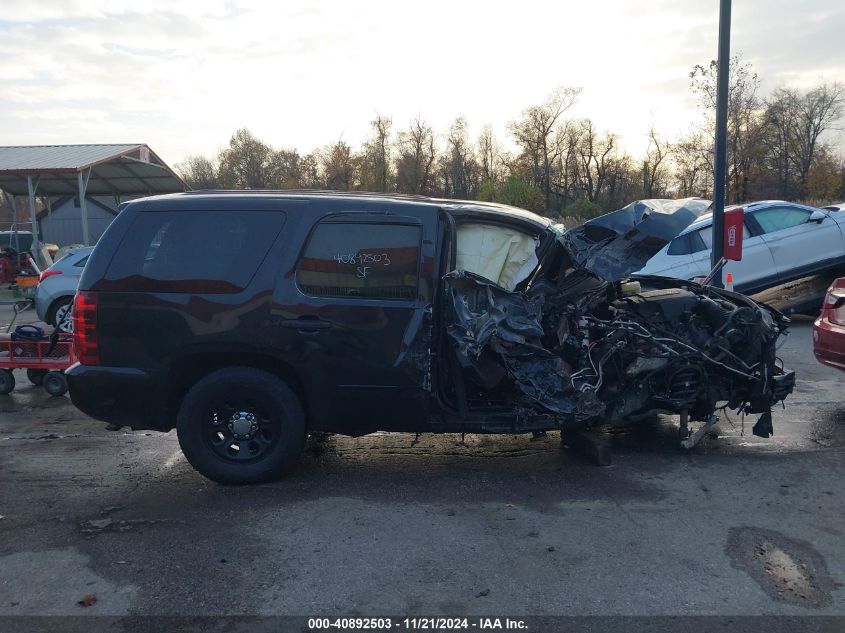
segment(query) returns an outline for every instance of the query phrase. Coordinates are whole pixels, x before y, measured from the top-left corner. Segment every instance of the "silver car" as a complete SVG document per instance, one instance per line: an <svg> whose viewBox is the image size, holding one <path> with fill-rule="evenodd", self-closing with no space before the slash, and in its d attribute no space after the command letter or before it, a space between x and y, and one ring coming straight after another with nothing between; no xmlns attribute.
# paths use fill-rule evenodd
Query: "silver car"
<svg viewBox="0 0 845 633"><path fill-rule="evenodd" d="M63 321L66 314L70 310L80 277L93 247L84 247L71 250L62 258L41 273L40 280L36 293L35 302L36 312L40 320L54 326L61 324L63 330L70 331L70 320Z"/></svg>
<svg viewBox="0 0 845 633"><path fill-rule="evenodd" d="M745 221L742 260L728 262L723 271L733 274L736 291L751 294L804 277L836 269L845 264L845 214L784 201L765 201L743 204ZM712 242L712 214L699 217L651 258L638 274L659 275L684 279L707 276L711 267L710 261Z"/></svg>

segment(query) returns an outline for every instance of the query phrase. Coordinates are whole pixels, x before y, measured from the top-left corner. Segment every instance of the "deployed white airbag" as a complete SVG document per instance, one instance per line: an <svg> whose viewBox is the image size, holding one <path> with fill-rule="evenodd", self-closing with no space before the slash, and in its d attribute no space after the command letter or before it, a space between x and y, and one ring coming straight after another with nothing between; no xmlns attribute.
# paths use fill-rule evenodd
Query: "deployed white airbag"
<svg viewBox="0 0 845 633"><path fill-rule="evenodd" d="M535 237L506 227L482 224L462 224L457 227L457 269L474 273L486 278L511 291L533 271L538 262L536 255L537 242Z"/></svg>

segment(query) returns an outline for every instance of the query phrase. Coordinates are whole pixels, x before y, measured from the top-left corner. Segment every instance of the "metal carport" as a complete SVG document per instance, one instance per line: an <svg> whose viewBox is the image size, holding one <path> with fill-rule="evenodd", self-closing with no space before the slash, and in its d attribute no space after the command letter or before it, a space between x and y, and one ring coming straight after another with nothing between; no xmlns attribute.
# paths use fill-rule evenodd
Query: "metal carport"
<svg viewBox="0 0 845 633"><path fill-rule="evenodd" d="M33 252L38 261L40 247L36 219L35 196L79 196L82 230L85 244L90 245L85 197L111 195L118 201L124 196L151 195L189 190L188 185L145 144L85 144L81 145L20 146L0 146L0 189L10 197L14 209L14 196L28 195L33 234Z"/></svg>

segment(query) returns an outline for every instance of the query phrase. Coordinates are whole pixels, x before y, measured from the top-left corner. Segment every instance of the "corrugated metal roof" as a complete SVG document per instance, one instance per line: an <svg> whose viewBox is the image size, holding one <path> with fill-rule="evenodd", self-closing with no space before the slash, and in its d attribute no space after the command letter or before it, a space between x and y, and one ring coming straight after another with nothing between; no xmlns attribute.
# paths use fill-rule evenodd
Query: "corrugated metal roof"
<svg viewBox="0 0 845 633"><path fill-rule="evenodd" d="M95 145L16 146L0 146L0 188L12 195L26 195L28 190L28 177L32 177L37 186L36 194L49 196L74 195L78 193L77 173L84 171L87 177L86 195L150 195L183 191L190 187L145 144L99 144Z"/></svg>
<svg viewBox="0 0 845 633"><path fill-rule="evenodd" d="M62 170L78 170L103 161L131 152L140 148L142 144L88 144L84 145L15 146L0 146L0 171Z"/></svg>

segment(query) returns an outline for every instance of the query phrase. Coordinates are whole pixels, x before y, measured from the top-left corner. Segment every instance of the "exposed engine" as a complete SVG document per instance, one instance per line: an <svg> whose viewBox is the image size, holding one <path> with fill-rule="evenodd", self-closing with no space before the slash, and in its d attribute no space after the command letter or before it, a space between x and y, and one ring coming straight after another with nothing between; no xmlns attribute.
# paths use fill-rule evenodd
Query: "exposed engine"
<svg viewBox="0 0 845 633"><path fill-rule="evenodd" d="M772 435L771 406L785 398L794 388L794 371L785 371L776 356L776 343L789 321L783 315L742 295L673 279L648 277L611 283L580 267L568 267L554 278L540 278L524 292L510 292L472 273L457 271L446 276L452 289L456 320L449 330L464 368L473 369L490 389L507 376L519 390L526 406L558 416L562 428L578 428L597 423L613 423L658 411L689 414L689 419L712 423L719 407L761 415L753 433L765 437Z"/></svg>

